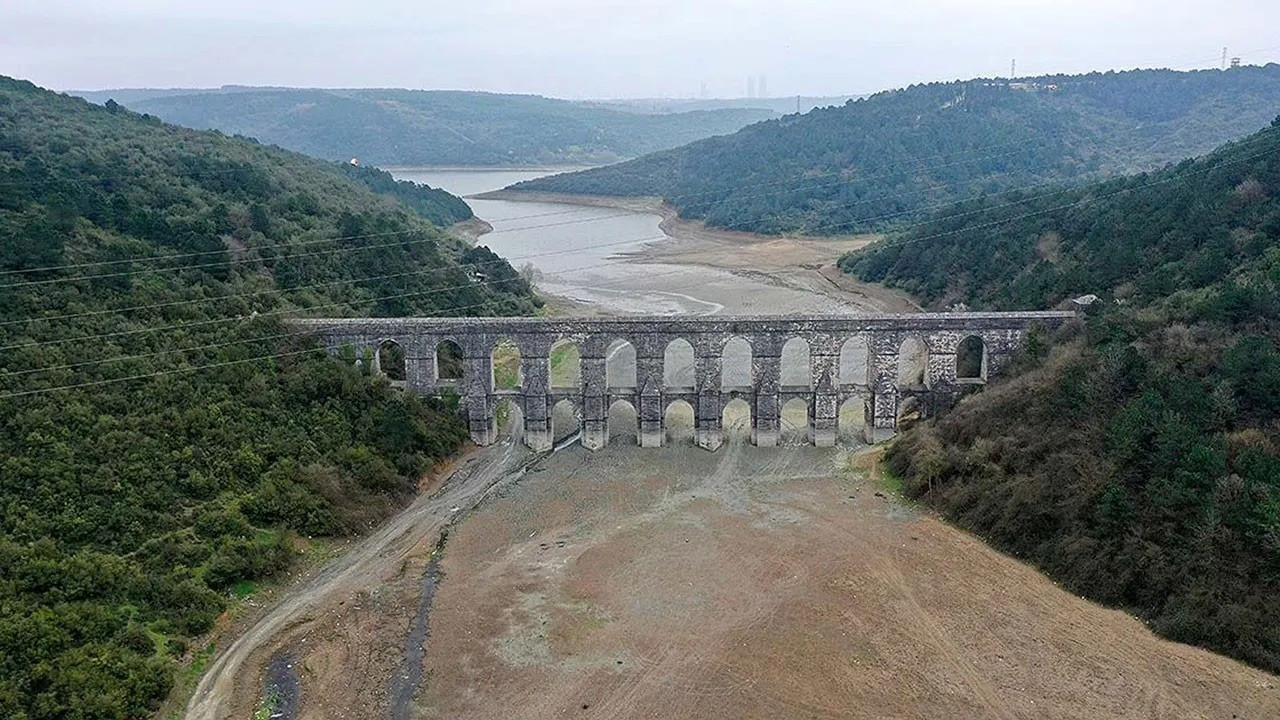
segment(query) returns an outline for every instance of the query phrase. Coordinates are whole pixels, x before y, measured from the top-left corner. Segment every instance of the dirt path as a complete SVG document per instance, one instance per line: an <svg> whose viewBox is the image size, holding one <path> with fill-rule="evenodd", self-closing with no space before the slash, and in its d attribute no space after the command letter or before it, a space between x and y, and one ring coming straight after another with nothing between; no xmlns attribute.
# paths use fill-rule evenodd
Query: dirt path
<svg viewBox="0 0 1280 720"><path fill-rule="evenodd" d="M870 482L843 471L849 460L838 452L801 447L766 450L734 443L714 455L689 448L574 450L556 456L501 497L487 502L453 532L441 563L445 578L433 605L432 636L416 717L429 718L845 718L1259 718L1280 716L1280 680L1211 653L1161 640L1130 616L1091 604L1056 587L1042 575L931 516L882 496Z"/></svg>
<svg viewBox="0 0 1280 720"><path fill-rule="evenodd" d="M470 509L504 482L515 478L527 453L510 443L477 451L465 459L435 493L426 493L375 533L357 543L346 554L291 591L219 655L208 668L187 708L187 720L221 720L228 717L249 717L258 698L258 677L266 660L281 649L296 646L304 667L314 671L313 658L331 649L324 646L341 644L344 638L330 626L348 611L362 612L362 602L376 604L378 589L397 583L417 584L419 576L412 571L426 565L442 529L459 513ZM386 641L392 650L403 645L403 637L373 635L359 640L374 645ZM315 682L303 682L304 717L309 715L308 699L314 700ZM397 629L401 619L390 613L374 626ZM387 676L359 679L385 691ZM372 665L380 652L365 653L365 665ZM328 634L318 631L328 625Z"/></svg>

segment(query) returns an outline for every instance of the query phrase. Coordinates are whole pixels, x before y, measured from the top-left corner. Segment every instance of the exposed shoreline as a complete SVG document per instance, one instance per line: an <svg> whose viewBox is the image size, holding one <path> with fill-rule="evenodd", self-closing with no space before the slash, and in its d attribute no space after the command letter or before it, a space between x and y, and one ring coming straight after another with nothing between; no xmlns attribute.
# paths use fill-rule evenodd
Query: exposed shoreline
<svg viewBox="0 0 1280 720"><path fill-rule="evenodd" d="M521 165L408 165L404 166L394 165L377 165L376 168L389 172L476 172L480 173L501 172L543 172L551 174L574 172L602 167L598 164L568 165L540 164L527 166Z"/></svg>
<svg viewBox="0 0 1280 720"><path fill-rule="evenodd" d="M648 243L641 249L620 254L642 263L694 266L726 271L738 276L772 285L818 294L880 312L918 312L923 309L905 293L876 284L862 282L838 270L835 262L846 252L859 249L878 239L879 235L835 236L776 236L711 227L702 222L681 218L673 206L655 197L623 197L524 192L501 190L468 196L475 199L558 204L611 208L658 215L661 219L658 228L672 240Z"/></svg>
<svg viewBox="0 0 1280 720"><path fill-rule="evenodd" d="M474 215L473 217L467 220L452 224L446 230L451 234L462 239L472 245L475 245L479 238L493 231L493 226L488 222Z"/></svg>

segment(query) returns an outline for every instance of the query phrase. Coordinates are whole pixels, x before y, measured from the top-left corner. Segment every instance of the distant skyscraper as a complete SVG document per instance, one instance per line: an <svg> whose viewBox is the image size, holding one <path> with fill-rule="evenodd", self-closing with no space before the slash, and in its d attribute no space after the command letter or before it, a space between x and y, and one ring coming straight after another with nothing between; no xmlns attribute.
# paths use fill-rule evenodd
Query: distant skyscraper
<svg viewBox="0 0 1280 720"><path fill-rule="evenodd" d="M767 83L767 78L765 75L761 75L758 80L758 98L768 98Z"/></svg>
<svg viewBox="0 0 1280 720"><path fill-rule="evenodd" d="M756 77L750 74L747 79L747 99L753 99L756 97Z"/></svg>
<svg viewBox="0 0 1280 720"><path fill-rule="evenodd" d="M700 88L700 97L704 99L708 98L709 95L707 83L702 81Z"/></svg>

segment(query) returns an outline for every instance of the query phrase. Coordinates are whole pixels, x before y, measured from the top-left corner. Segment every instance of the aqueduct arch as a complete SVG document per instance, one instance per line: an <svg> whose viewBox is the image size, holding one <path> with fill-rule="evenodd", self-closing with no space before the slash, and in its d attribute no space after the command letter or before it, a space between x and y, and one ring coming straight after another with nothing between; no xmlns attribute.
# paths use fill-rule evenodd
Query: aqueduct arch
<svg viewBox="0 0 1280 720"><path fill-rule="evenodd" d="M1030 327L1054 328L1074 316L1074 312L1049 312L880 314L812 316L718 316L670 317L313 319L291 321L293 325L317 335L332 353L350 345L360 354L393 340L403 351L407 387L426 396L454 390L461 396L473 441L484 446L495 440L495 411L500 400L510 398L521 411L524 442L534 449L548 449L552 443L552 409L565 399L580 411L583 444L592 450L604 447L609 439L609 409L622 400L636 410L640 445L650 447L664 443L666 409L679 400L693 408L696 443L713 450L725 440L722 419L729 402L742 399L750 410L751 440L759 446L773 446L779 442L783 406L790 400L800 399L808 406L808 440L819 447L836 444L841 406L861 397L866 408L865 439L871 443L893 435L904 403L926 416L954 401L965 384L982 383L1012 356ZM567 339L578 349L577 387L551 381L552 347ZM796 337L808 347L808 383L783 383L783 346ZM916 382L901 383L901 350L910 338L923 345L923 367ZM977 377L957 377L958 353L971 353L970 336L981 342L981 366ZM728 346L737 338L749 347L744 361L739 343L737 364L749 363L749 373L737 366L732 382L725 376ZM497 358L511 382L496 384L494 348L509 340L519 359ZM670 347L682 348L684 369L669 374L666 361ZM462 350L460 368L454 367L439 349L448 341Z"/></svg>

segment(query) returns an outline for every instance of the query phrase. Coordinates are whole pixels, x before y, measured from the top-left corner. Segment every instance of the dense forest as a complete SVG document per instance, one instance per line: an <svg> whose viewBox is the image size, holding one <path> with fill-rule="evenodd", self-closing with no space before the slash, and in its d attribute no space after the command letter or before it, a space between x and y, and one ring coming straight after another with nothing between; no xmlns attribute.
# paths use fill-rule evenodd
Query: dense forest
<svg viewBox="0 0 1280 720"><path fill-rule="evenodd" d="M447 222L471 215L455 197L396 183L378 171L353 169L222 135L179 128L109 103L106 108L0 77L0 449L0 717L26 720L139 718L149 716L168 693L177 671L234 596L288 566L307 537L362 531L410 497L425 469L457 449L467 432L449 403L405 395L289 331L281 320L290 315L523 314L535 309L530 287L489 250L469 248L423 218Z"/></svg>
<svg viewBox="0 0 1280 720"><path fill-rule="evenodd" d="M1131 610L1167 637L1211 648L1280 673L1280 437L1280 117L1268 129L1205 156L1150 173L1054 194L1026 194L965 204L843 260L842 266L864 278L909 289L939 309L960 301L976 309L1044 308L1086 293L1098 295L1082 322L1031 343L1009 378L962 402L949 415L911 428L887 452L888 465L903 477L908 492L1087 596Z"/></svg>
<svg viewBox="0 0 1280 720"><path fill-rule="evenodd" d="M513 186L512 190L665 198L684 216L716 226L767 233L841 234L886 229L971 196L1033 185L1077 183L1116 173L1145 170L1201 153L1262 128L1275 116L1280 89L1280 64L1220 71L1183 72L1152 70L1027 78L1015 83L991 79L918 85L754 125L728 136L712 138L612 166L533 180Z"/></svg>
<svg viewBox="0 0 1280 720"><path fill-rule="evenodd" d="M230 88L208 92L122 91L122 104L184 126L241 135L326 159L348 160L355 156L365 163L388 166L425 165L582 165L608 163L686 144L713 135L730 133L755 122L777 116L771 110L747 108L730 108L672 113L640 113L534 96L452 91L290 89L286 88ZM105 102L113 90L85 94Z"/></svg>

